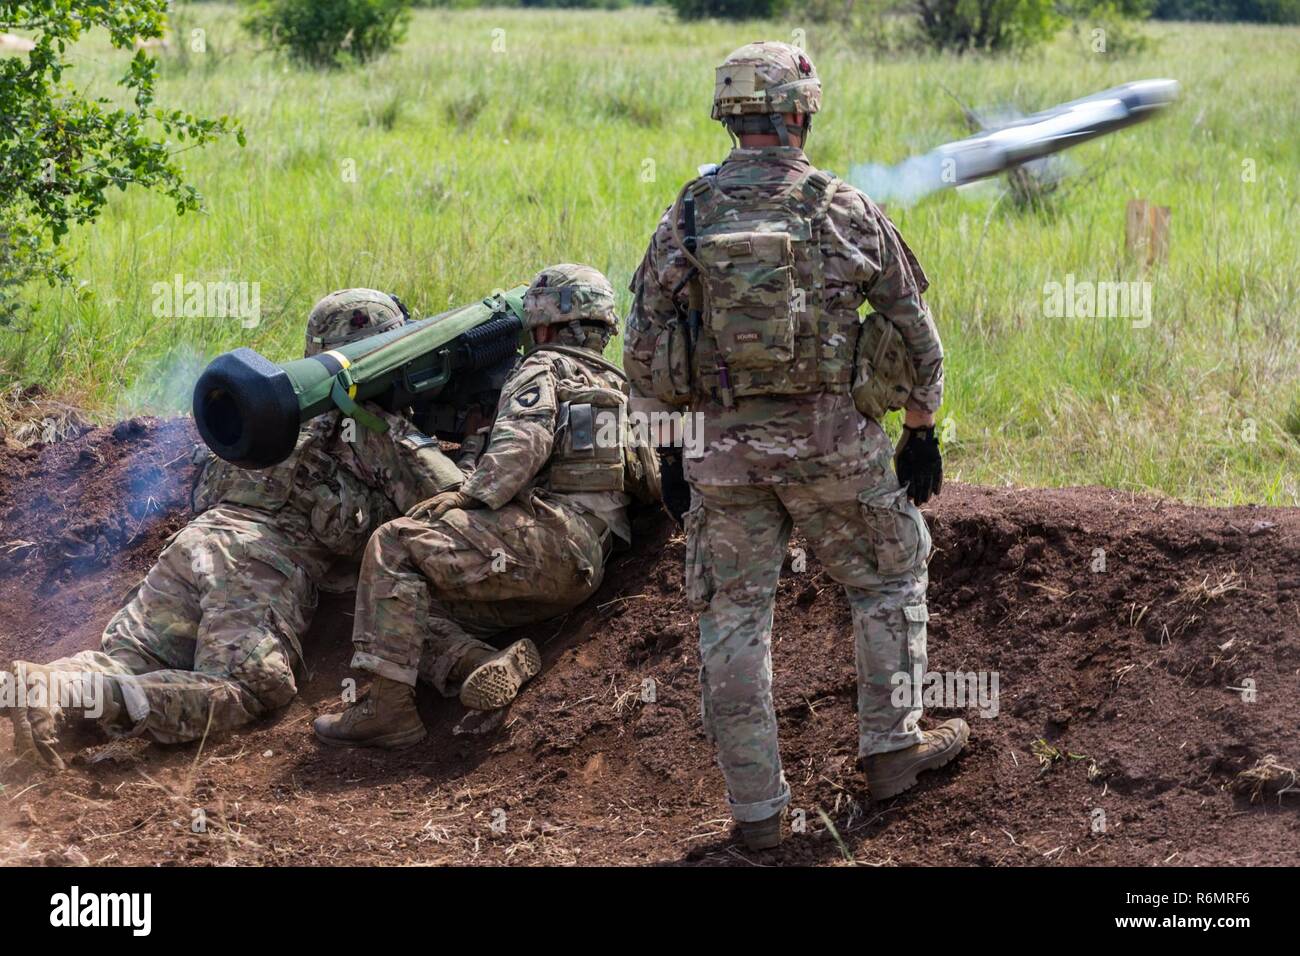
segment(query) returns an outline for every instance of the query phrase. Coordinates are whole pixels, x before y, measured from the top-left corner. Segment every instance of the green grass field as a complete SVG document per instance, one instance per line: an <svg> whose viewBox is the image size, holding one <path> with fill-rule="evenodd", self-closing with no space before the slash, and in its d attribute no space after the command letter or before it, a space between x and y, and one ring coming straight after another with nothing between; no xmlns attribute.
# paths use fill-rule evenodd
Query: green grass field
<svg viewBox="0 0 1300 956"><path fill-rule="evenodd" d="M196 26L206 30L206 53L166 53L162 103L241 119L249 145L224 142L184 158L191 179L207 198L207 213L177 219L166 202L137 191L117 195L99 223L74 235L82 291L32 290L36 310L19 329L0 331L0 374L76 396L106 414L186 408L194 375L212 355L243 343L276 358L300 354L303 319L316 297L336 288L361 284L396 291L423 314L520 282L551 261L586 261L606 271L622 294L658 217L697 164L723 159L729 140L708 117L713 65L733 47L761 36L784 39L802 27L828 92L808 150L815 163L840 173L865 160L895 161L966 133L947 88L974 106L1012 104L1030 111L1136 78L1170 76L1183 83L1183 100L1165 118L1073 150L1079 176L1052 216L1019 211L988 187L932 197L909 209L890 209L932 279L929 297L947 349L948 472L963 481L1025 485L1099 484L1213 503L1300 503L1300 237L1300 28L1151 24L1154 49L1122 60L1096 54L1070 32L1025 58L874 57L833 29L813 23L680 25L662 12L418 11L402 49L371 68L326 75L296 70L253 48L231 7L205 5L183 9L179 42ZM1124 251L1124 204L1135 197L1173 207L1169 262L1152 270L1153 322L1045 317L1044 282L1140 280ZM259 282L263 321L252 330L231 319L154 318L154 283L187 280ZM95 37L78 48L76 79L105 94L128 56Z"/></svg>

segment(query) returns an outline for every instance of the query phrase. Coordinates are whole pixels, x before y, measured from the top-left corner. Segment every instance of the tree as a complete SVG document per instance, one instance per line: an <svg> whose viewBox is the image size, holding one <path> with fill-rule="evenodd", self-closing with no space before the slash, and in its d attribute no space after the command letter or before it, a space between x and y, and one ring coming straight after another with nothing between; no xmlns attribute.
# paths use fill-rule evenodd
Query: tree
<svg viewBox="0 0 1300 956"><path fill-rule="evenodd" d="M16 310L15 289L31 279L44 278L53 283L70 280L69 262L60 245L72 225L94 222L107 201L109 191L135 185L158 191L174 201L178 215L201 208L201 196L185 180L175 154L232 132L243 146L243 131L228 118L206 119L181 111L154 107L157 62L143 50L136 50L118 84L125 92L126 106L104 97L89 97L64 78L73 69L67 58L69 48L91 28L103 27L116 48L132 49L136 40L162 36L168 0L0 0L0 30L33 32L34 48L25 55L0 59L0 261L0 324L11 320Z"/></svg>

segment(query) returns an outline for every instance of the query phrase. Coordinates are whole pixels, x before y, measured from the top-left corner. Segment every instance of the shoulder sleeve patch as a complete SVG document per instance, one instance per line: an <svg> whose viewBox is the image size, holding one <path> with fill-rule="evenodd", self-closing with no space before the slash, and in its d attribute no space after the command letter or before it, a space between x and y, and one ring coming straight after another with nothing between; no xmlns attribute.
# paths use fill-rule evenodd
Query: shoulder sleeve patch
<svg viewBox="0 0 1300 956"><path fill-rule="evenodd" d="M549 362L533 360L523 365L503 390L498 414L506 417L519 416L547 415L553 413L555 405L554 373Z"/></svg>

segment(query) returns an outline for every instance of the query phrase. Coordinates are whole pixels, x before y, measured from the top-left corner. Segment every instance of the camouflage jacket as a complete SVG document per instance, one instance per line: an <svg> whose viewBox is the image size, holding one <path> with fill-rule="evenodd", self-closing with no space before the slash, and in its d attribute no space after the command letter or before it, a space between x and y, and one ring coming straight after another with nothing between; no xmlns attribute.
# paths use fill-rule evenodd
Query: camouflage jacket
<svg viewBox="0 0 1300 956"><path fill-rule="evenodd" d="M366 409L389 423L388 432L377 434L335 412L314 419L303 426L294 452L285 462L264 470L246 470L222 461L200 446L197 454L204 466L195 486L192 504L197 514L219 505L237 505L265 515L267 521L311 536L342 557L358 550L378 525L400 515L416 503L443 490L456 487L463 475L440 450L437 442L421 433L406 419L369 404Z"/></svg>
<svg viewBox="0 0 1300 956"><path fill-rule="evenodd" d="M703 458L687 459L687 477L705 485L804 481L859 472L870 455L871 435L879 427L859 414L849 394L829 391L800 395L743 397L732 410L713 400L697 399L692 408L703 428ZM939 336L922 296L928 281L890 220L860 191L842 184L830 205L822 250L826 295L857 311L865 301L896 325L912 358L917 378L905 407L935 412L942 401L943 354ZM686 310L686 289L677 292L690 266L672 234L671 207L660 222L630 287L635 299L627 323L623 357L637 411L665 410L654 397L650 370L657 341L671 320ZM716 172L716 186L736 195L774 196L816 170L798 147L736 148Z"/></svg>
<svg viewBox="0 0 1300 956"><path fill-rule="evenodd" d="M627 390L622 378L593 361L585 362L572 350L561 353L541 347L526 354L502 390L497 412L486 447L459 490L496 509L513 500L528 501L534 488L541 490L547 499L603 520L612 532L625 541L632 540L627 511L631 497L620 491L555 492L548 487L549 472L561 424L559 394L563 390L588 386Z"/></svg>

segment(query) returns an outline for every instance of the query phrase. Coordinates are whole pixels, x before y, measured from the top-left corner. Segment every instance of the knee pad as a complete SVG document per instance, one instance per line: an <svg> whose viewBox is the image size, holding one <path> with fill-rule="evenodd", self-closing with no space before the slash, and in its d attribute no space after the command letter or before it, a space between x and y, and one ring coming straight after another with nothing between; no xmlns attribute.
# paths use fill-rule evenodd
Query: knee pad
<svg viewBox="0 0 1300 956"><path fill-rule="evenodd" d="M263 631L259 640L253 641L250 637L251 648L248 654L231 669L230 677L251 695L261 707L270 712L285 706L296 696L297 688L291 655L282 639L272 631Z"/></svg>

